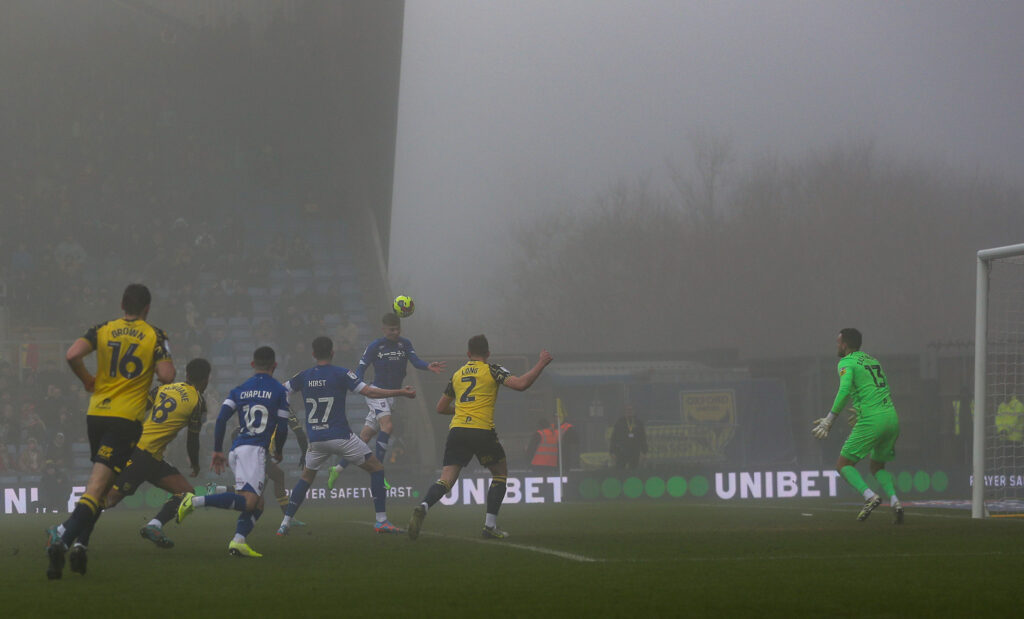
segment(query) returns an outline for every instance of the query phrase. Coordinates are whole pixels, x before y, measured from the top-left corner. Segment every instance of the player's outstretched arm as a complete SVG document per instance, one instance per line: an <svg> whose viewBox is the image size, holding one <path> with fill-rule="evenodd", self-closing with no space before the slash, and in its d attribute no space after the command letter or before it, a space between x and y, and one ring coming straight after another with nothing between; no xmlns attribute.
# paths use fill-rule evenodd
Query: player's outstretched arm
<svg viewBox="0 0 1024 619"><path fill-rule="evenodd" d="M416 391L414 387L410 386L405 386L399 389L386 389L375 387L367 384L364 388L359 391L360 394L370 398L406 397L412 399L416 398Z"/></svg>
<svg viewBox="0 0 1024 619"><path fill-rule="evenodd" d="M521 376L510 376L504 381L504 385L516 391L524 391L530 388L543 371L545 367L553 361L552 355L546 350L542 350L535 366Z"/></svg>
<svg viewBox="0 0 1024 619"><path fill-rule="evenodd" d="M442 361L436 361L428 363L430 364L427 367L428 370L436 374L441 373L446 367L446 362Z"/></svg>

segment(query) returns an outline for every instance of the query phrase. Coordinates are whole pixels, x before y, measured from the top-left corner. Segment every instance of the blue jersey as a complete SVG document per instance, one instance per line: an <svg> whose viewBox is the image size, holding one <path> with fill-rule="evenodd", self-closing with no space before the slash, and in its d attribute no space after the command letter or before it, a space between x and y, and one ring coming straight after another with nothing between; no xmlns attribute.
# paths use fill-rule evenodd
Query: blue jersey
<svg viewBox="0 0 1024 619"><path fill-rule="evenodd" d="M380 338L372 342L366 349L357 367L356 374L359 379L365 381L365 373L368 366L373 366L374 374L372 385L386 389L400 389L406 374L406 369L407 362L411 362L416 369L428 369L429 365L417 356L410 340L400 337L395 342L385 338Z"/></svg>
<svg viewBox="0 0 1024 619"><path fill-rule="evenodd" d="M340 366L329 365L318 365L298 373L283 384L288 391L301 391L305 404L305 421L308 440L312 442L349 438L352 434L346 415L346 397L348 391L359 392L366 386L354 373Z"/></svg>
<svg viewBox="0 0 1024 619"><path fill-rule="evenodd" d="M287 435L289 412L286 389L281 383L267 373L257 373L241 385L232 390L222 405L215 429L215 451L221 452L227 420L233 416L237 416L240 432L233 442L232 449L241 445L255 445L269 448L274 432L278 431L277 448L281 448Z"/></svg>

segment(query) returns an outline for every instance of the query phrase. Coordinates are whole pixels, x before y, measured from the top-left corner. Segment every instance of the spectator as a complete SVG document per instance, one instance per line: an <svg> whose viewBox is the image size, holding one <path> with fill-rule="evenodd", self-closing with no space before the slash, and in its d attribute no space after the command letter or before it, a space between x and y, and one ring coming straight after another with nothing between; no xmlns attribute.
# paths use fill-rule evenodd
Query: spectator
<svg viewBox="0 0 1024 619"><path fill-rule="evenodd" d="M632 405L627 404L623 415L616 423L613 429L610 442L610 454L613 466L625 470L632 470L638 468L642 455L647 453L648 449L644 425L636 416Z"/></svg>
<svg viewBox="0 0 1024 619"><path fill-rule="evenodd" d="M71 487L65 469L52 460L47 458L43 466L41 478L39 484L39 495L38 506L45 512L51 511L59 513L67 512Z"/></svg>
<svg viewBox="0 0 1024 619"><path fill-rule="evenodd" d="M0 441L0 473L4 473L13 472L15 467L15 463L9 451L6 443Z"/></svg>
<svg viewBox="0 0 1024 619"><path fill-rule="evenodd" d="M44 460L44 455L35 438L29 438L19 457L19 471L26 474L37 474L41 472Z"/></svg>
<svg viewBox="0 0 1024 619"><path fill-rule="evenodd" d="M70 442L67 441L63 432L56 432L49 445L46 454L47 460L54 462L58 468L63 469L70 467L73 463L73 457Z"/></svg>
<svg viewBox="0 0 1024 619"><path fill-rule="evenodd" d="M21 441L35 440L38 444L42 444L46 439L48 434L46 425L36 412L34 404L30 401L25 401L22 405L20 421Z"/></svg>

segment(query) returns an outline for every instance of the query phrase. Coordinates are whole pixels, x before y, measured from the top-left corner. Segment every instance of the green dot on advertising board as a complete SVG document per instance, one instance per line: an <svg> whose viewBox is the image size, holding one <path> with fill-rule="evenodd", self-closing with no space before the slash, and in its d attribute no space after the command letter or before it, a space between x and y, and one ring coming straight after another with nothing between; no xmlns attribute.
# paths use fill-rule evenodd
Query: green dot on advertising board
<svg viewBox="0 0 1024 619"><path fill-rule="evenodd" d="M666 488L666 484L662 478L656 476L648 479L645 484L645 491L647 495L652 498L659 498L664 495Z"/></svg>
<svg viewBox="0 0 1024 619"><path fill-rule="evenodd" d="M606 478L602 484L602 495L606 498L617 498L621 493L622 489L622 485L619 479L615 478Z"/></svg>
<svg viewBox="0 0 1024 619"><path fill-rule="evenodd" d="M931 478L931 484L933 489L938 492L944 492L948 486L948 477L946 473L942 471L936 471Z"/></svg>
<svg viewBox="0 0 1024 619"><path fill-rule="evenodd" d="M914 489L918 492L924 492L928 490L930 485L930 478L927 472L923 471L917 471L914 476Z"/></svg>
<svg viewBox="0 0 1024 619"><path fill-rule="evenodd" d="M623 484L623 493L629 498L638 498L643 492L643 483L638 477L629 477Z"/></svg>
<svg viewBox="0 0 1024 619"><path fill-rule="evenodd" d="M896 484L899 491L905 493L911 490L913 483L913 476L908 471L904 471L899 473L896 479Z"/></svg>
<svg viewBox="0 0 1024 619"><path fill-rule="evenodd" d="M667 483L667 489L670 496L675 497L681 497L685 495L687 488L687 483L684 477L674 476L669 479Z"/></svg>
<svg viewBox="0 0 1024 619"><path fill-rule="evenodd" d="M690 492L693 496L702 497L707 494L709 487L708 481L706 477L698 475L693 477L690 481L689 488L690 486Z"/></svg>
<svg viewBox="0 0 1024 619"><path fill-rule="evenodd" d="M600 493L600 485L596 479L586 478L580 484L579 491L582 498L587 499L595 499L599 497Z"/></svg>

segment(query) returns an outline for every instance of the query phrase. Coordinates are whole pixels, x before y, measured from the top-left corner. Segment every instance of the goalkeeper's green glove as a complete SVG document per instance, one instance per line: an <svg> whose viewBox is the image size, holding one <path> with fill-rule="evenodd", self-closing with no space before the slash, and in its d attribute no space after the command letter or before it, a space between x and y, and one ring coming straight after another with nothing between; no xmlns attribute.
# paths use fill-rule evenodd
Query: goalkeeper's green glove
<svg viewBox="0 0 1024 619"><path fill-rule="evenodd" d="M830 429L835 418L835 413L829 412L827 416L816 420L813 422L814 426L812 429L813 436L817 439L822 440L828 437Z"/></svg>

